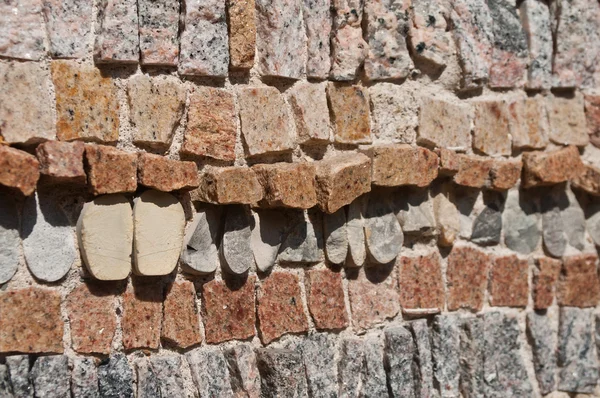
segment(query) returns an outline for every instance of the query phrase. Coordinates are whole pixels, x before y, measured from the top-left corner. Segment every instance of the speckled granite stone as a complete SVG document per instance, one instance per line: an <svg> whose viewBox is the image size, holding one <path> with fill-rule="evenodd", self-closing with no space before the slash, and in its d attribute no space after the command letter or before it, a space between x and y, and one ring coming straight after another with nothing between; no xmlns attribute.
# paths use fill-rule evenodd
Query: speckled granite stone
<svg viewBox="0 0 600 398"><path fill-rule="evenodd" d="M162 397L180 397L185 396L185 388L181 370L182 358L183 357L171 355L172 356L152 356L149 360L154 371L158 376L158 383L160 392Z"/></svg>
<svg viewBox="0 0 600 398"><path fill-rule="evenodd" d="M7 366L5 362L4 364L0 364L0 396L7 398L13 398L13 391L10 379L10 374Z"/></svg>
<svg viewBox="0 0 600 398"><path fill-rule="evenodd" d="M30 360L28 355L14 355L6 357L6 362L8 369L13 394L17 397L29 398L34 396L34 389L30 379ZM8 397L12 398L12 395Z"/></svg>
<svg viewBox="0 0 600 398"><path fill-rule="evenodd" d="M336 143L351 144L368 144L372 142L370 126L368 91L363 87L355 85L349 85L329 82L327 86L327 94L334 131L334 139Z"/></svg>
<svg viewBox="0 0 600 398"><path fill-rule="evenodd" d="M528 300L528 294L529 290L528 281L528 260L523 258L519 258L515 255L498 255L493 258L493 264L490 273L489 293L490 297L490 305L495 306L526 307Z"/></svg>
<svg viewBox="0 0 600 398"><path fill-rule="evenodd" d="M584 172L584 168L578 151L575 146L571 146L549 152L526 152L523 156L523 160L524 170L521 183L524 188L547 185L552 185L572 179Z"/></svg>
<svg viewBox="0 0 600 398"><path fill-rule="evenodd" d="M46 32L44 20L42 13L42 2L39 0L6 0L0 6L0 25L2 29L0 33L0 55L5 57L29 60L38 60L45 54L46 50L44 41L46 36Z"/></svg>
<svg viewBox="0 0 600 398"><path fill-rule="evenodd" d="M307 387L307 383L301 353L285 349L271 348L260 348L256 350L258 367L261 377L261 397L289 397L298 398L308 396Z"/></svg>
<svg viewBox="0 0 600 398"><path fill-rule="evenodd" d="M566 97L550 96L546 98L546 106L548 114L549 126L549 137L551 141L559 145L569 145L584 146L589 143L589 138L586 126L586 118L584 112L584 103L583 96L577 94L572 97Z"/></svg>
<svg viewBox="0 0 600 398"><path fill-rule="evenodd" d="M434 318L432 329L432 349L434 368L434 378L440 390L440 397L454 398L459 396L459 356L460 352L459 317L454 315L439 315Z"/></svg>
<svg viewBox="0 0 600 398"><path fill-rule="evenodd" d="M388 394L386 382L386 373L384 367L384 341L377 335L367 335L364 339L364 371L362 374L362 383L360 396L365 397L383 397Z"/></svg>
<svg viewBox="0 0 600 398"><path fill-rule="evenodd" d="M85 358L75 358L73 361L73 367L71 375L71 392L73 397L77 397L100 398L98 382L98 374L96 366L95 359L87 357Z"/></svg>
<svg viewBox="0 0 600 398"><path fill-rule="evenodd" d="M79 141L74 142L48 141L37 146L36 151L36 155L40 164L40 173L55 183L63 183L84 184L87 179L83 162L84 144Z"/></svg>
<svg viewBox="0 0 600 398"><path fill-rule="evenodd" d="M340 343L338 369L339 389L339 395L342 397L358 397L361 379L360 375L363 373L364 365L364 341L356 337L347 337L341 339Z"/></svg>
<svg viewBox="0 0 600 398"><path fill-rule="evenodd" d="M415 354L416 368L415 370L419 376L415 379L415 395L422 398L438 396L437 391L434 386L433 374L434 370L432 361L431 344L429 331L426 319L421 319L410 322L409 324L415 343L416 349Z"/></svg>
<svg viewBox="0 0 600 398"><path fill-rule="evenodd" d="M331 43L331 67L330 78L334 80L352 80L356 77L359 68L367 55L368 49L368 44L364 41L361 27L363 16L363 9L364 3L357 0L332 0L333 25Z"/></svg>
<svg viewBox="0 0 600 398"><path fill-rule="evenodd" d="M98 381L100 396L108 398L134 398L133 377L133 373L126 356L122 353L116 352L108 358L103 361L98 367Z"/></svg>
<svg viewBox="0 0 600 398"><path fill-rule="evenodd" d="M472 112L468 104L454 103L441 98L431 97L422 97L421 102L419 116L419 123L417 143L423 145L430 147L436 147L464 151L471 146L471 134Z"/></svg>
<svg viewBox="0 0 600 398"><path fill-rule="evenodd" d="M569 256L564 258L558 285L557 296L559 305L563 306L584 307L595 307L598 303L600 299L600 283L598 279L598 273L597 269L598 259L597 255L593 254L578 254L580 255Z"/></svg>
<svg viewBox="0 0 600 398"><path fill-rule="evenodd" d="M545 395L553 391L556 385L555 374L557 369L555 348L556 346L556 339L553 333L550 332L552 329L550 318L546 315L534 312L527 313L526 321L527 327L527 333L532 346L533 360L536 376L541 393Z"/></svg>
<svg viewBox="0 0 600 398"><path fill-rule="evenodd" d="M306 72L308 77L324 79L328 77L331 65L330 52L330 35L332 28L331 11L330 13L331 0L303 0L303 16L307 39L307 61Z"/></svg>
<svg viewBox="0 0 600 398"><path fill-rule="evenodd" d="M473 101L474 115L473 140L473 149L487 155L502 155L509 156L511 153L511 138L509 128L509 111L507 102L504 100L478 100Z"/></svg>
<svg viewBox="0 0 600 398"><path fill-rule="evenodd" d="M157 397L161 396L160 392L158 375L150 364L149 359L145 356L141 355L133 360L136 374L137 376L137 398L148 398Z"/></svg>
<svg viewBox="0 0 600 398"><path fill-rule="evenodd" d="M335 349L336 341L330 334L324 333L317 333L309 336L303 340L300 347L304 363L308 389L310 396L327 398L328 397L337 397L338 389L337 364L335 360Z"/></svg>
<svg viewBox="0 0 600 398"><path fill-rule="evenodd" d="M173 160L166 157L149 153L139 152L137 164L138 168L138 183L146 187L165 192L178 191L187 191L198 187L199 183L198 168L194 162Z"/></svg>
<svg viewBox="0 0 600 398"><path fill-rule="evenodd" d="M398 265L399 278L400 298L403 312L408 314L412 313L417 314L424 312L429 313L437 313L443 310L445 302L444 290L442 278L440 257L436 250L428 253L410 256L400 256L396 261Z"/></svg>
<svg viewBox="0 0 600 398"><path fill-rule="evenodd" d="M35 397L60 398L69 396L70 388L70 378L68 364L68 357L61 355L56 355L52 356L44 356L36 359L30 373L31 378L35 392Z"/></svg>
<svg viewBox="0 0 600 398"><path fill-rule="evenodd" d="M484 346L484 329L483 320L478 317L470 317L464 319L460 326L460 350L459 354L460 374L459 386L463 396L476 397L484 397L484 354L483 350Z"/></svg>
<svg viewBox="0 0 600 398"><path fill-rule="evenodd" d="M328 106L325 91L326 83L316 84L305 82L301 82L293 87L288 98L296 124L297 140L299 144L324 144L330 140L330 122Z"/></svg>
<svg viewBox="0 0 600 398"><path fill-rule="evenodd" d="M74 2L57 0L43 0L43 7L50 44L50 55L55 58L82 58L85 54L91 30L93 0L87 0Z"/></svg>
<svg viewBox="0 0 600 398"><path fill-rule="evenodd" d="M434 152L422 147L415 147L405 144L396 145L394 144L371 146L369 153L372 159L372 184L380 186L393 186L412 185L420 187L427 187L438 175L438 168L439 158Z"/></svg>
<svg viewBox="0 0 600 398"><path fill-rule="evenodd" d="M264 190L264 195L262 200L259 204L266 207L284 207L302 209L308 209L316 205L316 195L314 183L315 175L315 168L313 163L303 162L293 163L281 162L272 164L259 164L252 166Z"/></svg>
<svg viewBox="0 0 600 398"><path fill-rule="evenodd" d="M512 138L512 144L513 148L522 149L522 148L541 149L545 147L548 143L549 125L545 101L544 97L538 96L511 101L508 105L509 117L509 127ZM540 1L538 0L529 0L532 1Z"/></svg>
<svg viewBox="0 0 600 398"><path fill-rule="evenodd" d="M254 64L256 37L255 0L228 0L227 5L229 34L229 43L230 63L232 68L237 69L250 69Z"/></svg>
<svg viewBox="0 0 600 398"><path fill-rule="evenodd" d="M412 53L416 59L423 61L437 67L445 67L450 56L454 50L454 46L450 33L445 31L448 29L446 18L449 18L449 10L441 3L430 0L417 0L412 2L411 16L412 22L409 26L410 40Z"/></svg>
<svg viewBox="0 0 600 398"><path fill-rule="evenodd" d="M257 365L256 356L251 343L239 343L225 351L225 357L227 361L228 369L230 376L231 384L234 395L249 398L260 398L261 386L260 376Z"/></svg>
<svg viewBox="0 0 600 398"><path fill-rule="evenodd" d="M179 24L180 0L141 0L138 2L139 14L139 37L140 43L141 63L147 65L166 65L173 66L177 65L179 50L179 42L178 38Z"/></svg>
<svg viewBox="0 0 600 398"><path fill-rule="evenodd" d="M231 167L204 167L204 173L200 177L200 187L190 193L192 201L199 201L217 204L252 204L257 202L262 198L263 194L262 188L253 170L247 167L241 166L233 166Z"/></svg>
<svg viewBox="0 0 600 398"><path fill-rule="evenodd" d="M95 34L96 36L94 48L94 60L98 63L137 63L139 58L139 46L138 15L137 2L134 0L102 0L97 4L99 9Z"/></svg>
<svg viewBox="0 0 600 398"><path fill-rule="evenodd" d="M183 280L184 281L174 282L167 290L166 296L163 305L163 322L161 330L161 338L163 345L173 345L177 347L186 348L200 342L201 340L198 312L196 306L196 292L192 282Z"/></svg>
<svg viewBox="0 0 600 398"><path fill-rule="evenodd" d="M536 259L536 266L533 271L533 285L532 292L534 304L534 309L539 310L546 309L551 306L554 300L556 286L561 269L562 264L560 260L555 259L548 257L543 257Z"/></svg>
<svg viewBox="0 0 600 398"><path fill-rule="evenodd" d="M137 187L137 154L121 151L111 146L91 144L86 144L84 156L88 175L88 183L94 195L127 192L134 192Z"/></svg>
<svg viewBox="0 0 600 398"><path fill-rule="evenodd" d="M488 274L490 266L490 261L488 255L481 250L473 246L461 246L455 245L448 258L447 274L448 292L448 309L452 311L462 308L468 308L475 311L481 310L488 280Z"/></svg>
<svg viewBox="0 0 600 398"><path fill-rule="evenodd" d="M571 186L584 191L591 195L596 196L600 196L600 168L595 167L590 165L585 165L585 172L571 181Z"/></svg>
<svg viewBox="0 0 600 398"><path fill-rule="evenodd" d="M552 65L553 45L550 14L548 5L544 2L540 0L524 0L520 6L520 13L527 40L529 53L528 81L527 87L533 89L547 89L551 87L552 83Z"/></svg>
<svg viewBox="0 0 600 398"><path fill-rule="evenodd" d="M219 348L207 347L202 347L187 353L186 358L190 366L192 377L197 389L208 397L232 397L233 395L227 363L223 354Z"/></svg>
<svg viewBox="0 0 600 398"><path fill-rule="evenodd" d="M413 363L416 348L411 333L404 327L400 325L391 325L383 329L385 345L385 351L384 362L387 369L390 395L394 398L415 398L414 387Z"/></svg>

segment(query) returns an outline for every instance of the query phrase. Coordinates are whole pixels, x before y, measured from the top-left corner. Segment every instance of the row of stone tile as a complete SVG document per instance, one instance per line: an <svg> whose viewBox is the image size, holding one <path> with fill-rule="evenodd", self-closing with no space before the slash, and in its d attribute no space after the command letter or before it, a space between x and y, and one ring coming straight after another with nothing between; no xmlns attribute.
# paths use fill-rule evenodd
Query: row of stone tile
<svg viewBox="0 0 600 398"><path fill-rule="evenodd" d="M453 397L460 396L534 396L535 380L530 380L521 350L522 332L515 317L497 312L489 312L477 317L436 316L429 327L426 319L388 325L380 332L372 332L363 337L340 337L321 333L313 334L296 343L290 341L285 348L253 348L249 343L240 343L230 348L204 347L194 349L183 356L133 355L130 360L121 353L115 353L98 365L91 358L74 358L70 364L66 356L43 356L36 359L31 370L28 356L8 356L0 367L0 393L7 397L45 396L134 397L134 369L137 374L137 397L186 396L181 367L185 361L189 367L194 384L202 396L310 396L426 397L431 396ZM557 340L549 316L532 312L527 314L527 333L530 339L536 377L540 393L544 395L556 390L577 393L594 393L599 377L599 364L594 341L594 334L600 324L600 318L596 315L596 330L591 310L561 308Z"/></svg>

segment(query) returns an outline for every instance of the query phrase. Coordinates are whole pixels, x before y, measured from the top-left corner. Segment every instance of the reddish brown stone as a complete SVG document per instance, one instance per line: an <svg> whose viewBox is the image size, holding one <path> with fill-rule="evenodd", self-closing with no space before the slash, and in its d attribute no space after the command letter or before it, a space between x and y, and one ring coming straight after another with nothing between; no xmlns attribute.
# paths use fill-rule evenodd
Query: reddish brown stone
<svg viewBox="0 0 600 398"><path fill-rule="evenodd" d="M293 274L281 272L275 272L263 281L261 286L258 291L258 316L262 343L267 344L283 335L287 333L302 333L308 331L308 324L306 316L303 310L302 301L298 277Z"/></svg>
<svg viewBox="0 0 600 398"><path fill-rule="evenodd" d="M166 297L163 304L164 308L161 337L163 341L180 348L186 348L201 342L198 313L195 302L196 298L196 294L193 283L188 281L180 281L172 284L167 292Z"/></svg>
<svg viewBox="0 0 600 398"><path fill-rule="evenodd" d="M241 340L249 338L255 335L255 304L254 295L255 277L251 276L245 280L217 281L213 280L205 284L202 291L203 303L203 317L206 342L211 344L236 339Z"/></svg>
<svg viewBox="0 0 600 398"><path fill-rule="evenodd" d="M369 116L370 110L367 90L362 87L354 85L349 85L329 82L327 89L327 93L334 129L334 136L335 142L350 144L367 144L372 142L370 127L370 120Z"/></svg>
<svg viewBox="0 0 600 398"><path fill-rule="evenodd" d="M476 188L481 188L486 186L489 182L490 173L492 168L492 161L491 159L473 155L458 154L448 155L449 150L445 155L447 159L445 169L448 170L453 170L449 167L457 168L457 170L453 177L453 181L459 185Z"/></svg>
<svg viewBox="0 0 600 398"><path fill-rule="evenodd" d="M76 141L71 143L58 141L47 141L36 148L37 157L40 164L40 172L45 175L51 178L53 182L86 183L86 176L83 164L84 144Z"/></svg>
<svg viewBox="0 0 600 398"><path fill-rule="evenodd" d="M111 350L111 346L116 327L116 313L114 303L115 294L100 286L82 284L69 293L66 300L67 309L69 317L72 342L73 349L80 353L93 353L108 354Z"/></svg>
<svg viewBox="0 0 600 398"><path fill-rule="evenodd" d="M60 311L61 296L58 292L36 287L30 287L24 289L0 292L0 353L14 352L29 353L63 353L63 322Z"/></svg>
<svg viewBox="0 0 600 398"><path fill-rule="evenodd" d="M133 289L131 285L123 295L123 315L121 320L123 344L125 350L144 348L158 349L159 345L161 333L162 311L163 294L161 285L157 284L143 284L134 282Z"/></svg>
<svg viewBox="0 0 600 398"><path fill-rule="evenodd" d="M511 139L509 133L509 112L507 103L503 100L478 100L473 102L474 110L473 148L487 155L511 155Z"/></svg>
<svg viewBox="0 0 600 398"><path fill-rule="evenodd" d="M351 203L354 199L371 190L371 160L366 156L359 153L344 153L316 162L316 186L318 203L321 210L329 214L333 213L343 206Z"/></svg>
<svg viewBox="0 0 600 398"><path fill-rule="evenodd" d="M85 157L88 167L88 182L94 195L125 192L135 192L137 185L137 154L124 152L112 147L92 144L85 144Z"/></svg>
<svg viewBox="0 0 600 398"><path fill-rule="evenodd" d="M475 247L467 246L454 246L448 258L447 278L448 290L448 310L453 311L463 308L467 308L473 311L479 311L482 309L488 278L490 260L487 254Z"/></svg>
<svg viewBox="0 0 600 398"><path fill-rule="evenodd" d="M309 310L317 329L342 329L348 326L348 317L345 306L341 274L326 269L324 270L309 270L306 274L307 301Z"/></svg>
<svg viewBox="0 0 600 398"><path fill-rule="evenodd" d="M195 201L200 201L217 204L254 204L263 198L263 190L254 171L247 167L241 167L233 166L231 167L206 167L203 175L201 176L199 188L191 192L191 199Z"/></svg>
<svg viewBox="0 0 600 398"><path fill-rule="evenodd" d="M313 164L309 163L277 163L275 164L259 164L252 167L256 174L264 190L264 197L261 203L268 207L286 207L304 209L312 208L317 202L315 187L315 168Z"/></svg>
<svg viewBox="0 0 600 398"><path fill-rule="evenodd" d="M380 186L391 186L414 185L420 187L426 187L438 176L439 158L435 153L425 148L419 147L414 147L406 144L373 146L371 147L370 151L372 162L372 184Z"/></svg>
<svg viewBox="0 0 600 398"><path fill-rule="evenodd" d="M519 259L516 255L496 256L493 261L490 277L490 286L491 306L526 307L528 299L528 261L525 259Z"/></svg>
<svg viewBox="0 0 600 398"><path fill-rule="evenodd" d="M35 157L23 151L0 144L0 184L12 188L16 189L26 196L31 195L35 190L37 182L39 178L39 163Z"/></svg>
<svg viewBox="0 0 600 398"><path fill-rule="evenodd" d="M550 140L560 145L569 145L584 146L589 143L589 138L586 127L586 118L584 110L584 101L582 95L576 95L572 98L565 98L550 96L547 97L547 110L550 130L549 135Z"/></svg>
<svg viewBox="0 0 600 398"><path fill-rule="evenodd" d="M584 172L580 175L572 180L571 181L572 186L583 190L594 196L600 196L600 169L590 165L584 165Z"/></svg>
<svg viewBox="0 0 600 398"><path fill-rule="evenodd" d="M545 185L552 185L576 178L585 171L578 150L574 145L551 152L528 152L523 154L523 169L522 184L524 188Z"/></svg>
<svg viewBox="0 0 600 398"><path fill-rule="evenodd" d="M589 135L591 143L600 148L600 95L584 95L587 131Z"/></svg>
<svg viewBox="0 0 600 398"><path fill-rule="evenodd" d="M397 287L397 279L393 265L378 265L376 266L347 271L348 279L348 292L354 327L359 330L366 330L373 326L397 315L400 309L400 302Z"/></svg>
<svg viewBox="0 0 600 398"><path fill-rule="evenodd" d="M534 308L537 310L546 309L552 305L555 293L555 288L561 268L561 261L547 257L536 259L536 268L534 269L533 280L533 294Z"/></svg>
<svg viewBox="0 0 600 398"><path fill-rule="evenodd" d="M461 157L462 155L448 149L442 148L437 150L439 158L439 169L440 174L447 175L452 175L460 170Z"/></svg>
<svg viewBox="0 0 600 398"><path fill-rule="evenodd" d="M190 161L180 161L172 160L162 156L148 153L140 153L138 159L138 183L144 186L167 192L178 190L190 190L199 187L198 169L195 163Z"/></svg>
<svg viewBox="0 0 600 398"><path fill-rule="evenodd" d="M490 188L497 190L506 190L516 185L521 175L522 163L520 160L513 159L507 160L498 160L496 159L492 161L492 166L490 172L490 182L489 184Z"/></svg>
<svg viewBox="0 0 600 398"><path fill-rule="evenodd" d="M512 143L513 147L518 149L527 148L540 149L545 147L548 143L548 133L549 127L544 98L539 96L532 98L523 98L513 101L509 104L510 124L510 131L512 138Z"/></svg>
<svg viewBox="0 0 600 398"><path fill-rule="evenodd" d="M399 267L399 282L400 300L403 312L408 314L415 313L436 313L443 310L445 301L440 258L438 252L433 252L427 255L420 255L412 257L402 256L397 259L397 263Z"/></svg>
<svg viewBox="0 0 600 398"><path fill-rule="evenodd" d="M563 265L558 287L558 303L562 306L585 307L595 307L598 303L600 296L600 287L598 277L597 265L598 257L593 254L584 254L564 258Z"/></svg>

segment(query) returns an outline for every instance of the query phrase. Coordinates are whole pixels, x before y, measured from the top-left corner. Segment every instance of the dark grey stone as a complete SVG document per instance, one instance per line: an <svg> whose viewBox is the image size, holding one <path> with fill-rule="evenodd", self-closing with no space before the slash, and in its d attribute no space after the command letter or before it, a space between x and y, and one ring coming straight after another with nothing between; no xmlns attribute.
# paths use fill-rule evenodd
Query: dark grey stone
<svg viewBox="0 0 600 398"><path fill-rule="evenodd" d="M384 366L384 343L382 339L375 335L365 336L364 343L365 370L363 374L362 385L360 396L367 398L376 398L383 397L388 395L386 380L386 374Z"/></svg>
<svg viewBox="0 0 600 398"><path fill-rule="evenodd" d="M414 359L416 347L411 334L405 327L399 325L395 325L384 328L385 350L385 354L384 361L388 376L388 383L391 396L395 398L414 398L414 382L413 373Z"/></svg>
<svg viewBox="0 0 600 398"><path fill-rule="evenodd" d="M498 397L526 397L533 396L533 389L528 377L523 359L520 354L519 329L517 318L498 312L483 313L484 329L484 364L485 396L493 398Z"/></svg>
<svg viewBox="0 0 600 398"><path fill-rule="evenodd" d="M334 264L342 264L346 259L348 251L348 235L346 225L346 215L345 208L341 208L332 214L323 214L324 219L323 222L324 228L325 246L327 259Z"/></svg>
<svg viewBox="0 0 600 398"><path fill-rule="evenodd" d="M492 200L487 203L485 208L479 213L473 222L471 240L476 243L482 245L494 245L499 243L500 241L502 226L502 209L498 202Z"/></svg>
<svg viewBox="0 0 600 398"><path fill-rule="evenodd" d="M564 210L563 208L561 216L563 220L565 233L568 238L568 241L571 246L581 251L585 246L585 215L574 195L569 191L567 191L567 196L569 204Z"/></svg>
<svg viewBox="0 0 600 398"><path fill-rule="evenodd" d="M181 371L181 356L152 356L150 359L150 363L154 373L157 377L161 397L181 397L185 396L185 389Z"/></svg>
<svg viewBox="0 0 600 398"><path fill-rule="evenodd" d="M184 248L181 255L181 261L185 271L196 274L207 274L215 271L219 262L219 256L218 252L219 238L222 227L222 206L215 206L207 204L198 208L193 220L186 231L184 243Z"/></svg>
<svg viewBox="0 0 600 398"><path fill-rule="evenodd" d="M304 362L309 395L312 397L337 397L338 392L337 385L337 373L335 365L335 341L332 336L326 333L319 333L308 336L304 339L300 346Z"/></svg>
<svg viewBox="0 0 600 398"><path fill-rule="evenodd" d="M142 354L141 358L136 358L135 363L135 367L137 375L137 398L151 398L155 397L160 398L162 397L159 385L158 374L154 370L147 357Z"/></svg>
<svg viewBox="0 0 600 398"><path fill-rule="evenodd" d="M260 348L256 350L257 362L261 378L261 397L284 397L297 398L307 396L307 384L302 357L300 353L286 349L264 348Z"/></svg>
<svg viewBox="0 0 600 398"><path fill-rule="evenodd" d="M416 346L416 356L418 367L418 376L415 381L415 386L416 396L424 398L429 397L437 397L438 394L434 387L433 378L433 371L431 347L430 336L426 318L413 321L409 323Z"/></svg>
<svg viewBox="0 0 600 398"><path fill-rule="evenodd" d="M338 364L339 397L359 397L360 379L363 372L365 355L365 349L363 340L355 337L341 339L340 347L340 358Z"/></svg>
<svg viewBox="0 0 600 398"><path fill-rule="evenodd" d="M600 376L598 359L593 350L594 340L593 336L594 330L592 310L572 307L561 307L560 314L558 345L558 364L561 368L559 375L558 390L576 393L593 393Z"/></svg>
<svg viewBox="0 0 600 398"><path fill-rule="evenodd" d="M561 203L558 198L550 194L546 194L541 197L542 212L543 240L544 246L550 255L557 257L563 256L567 243L567 237L565 233L563 221L559 207ZM567 200L564 196L562 200Z"/></svg>
<svg viewBox="0 0 600 398"><path fill-rule="evenodd" d="M235 396L241 396L251 398L255 398L260 396L261 387L259 374L256 360L256 356L252 347L249 343L237 344L225 352L225 357L227 361L233 392Z"/></svg>
<svg viewBox="0 0 600 398"><path fill-rule="evenodd" d="M494 47L498 50L515 54L517 57L526 59L528 56L528 50L526 36L514 4L507 0L486 0L493 23L492 24L493 41Z"/></svg>
<svg viewBox="0 0 600 398"><path fill-rule="evenodd" d="M13 199L6 195L0 195L0 285L8 282L13 276L17 270L19 261L19 254L20 240L18 222L19 222L17 208Z"/></svg>
<svg viewBox="0 0 600 398"><path fill-rule="evenodd" d="M318 212L307 211L306 215L304 211L288 211L285 214L290 216L288 225L290 226L281 246L280 252L278 257L281 262L288 263L315 263L324 260L323 243L323 237L322 214Z"/></svg>
<svg viewBox="0 0 600 398"><path fill-rule="evenodd" d="M227 363L222 352L217 348L210 348L202 347L187 353L186 358L190 366L192 377L197 388L203 395L212 397L221 396L228 397L233 395Z"/></svg>
<svg viewBox="0 0 600 398"><path fill-rule="evenodd" d="M89 398L99 398L98 379L97 369L94 360L91 358L75 358L73 361L73 369L71 375L71 388L72 396L76 398L82 397Z"/></svg>
<svg viewBox="0 0 600 398"><path fill-rule="evenodd" d="M391 206L386 199L376 195L370 195L364 222L364 226L367 246L371 259L380 264L387 264L394 260L398 255L401 249L404 238L400 223L395 215Z"/></svg>
<svg viewBox="0 0 600 398"><path fill-rule="evenodd" d="M241 275L247 272L254 263L254 258L251 246L251 234L253 219L249 213L249 209L241 205L231 205L227 207L223 238L221 244L221 253L224 260L222 263L224 271L234 275Z"/></svg>
<svg viewBox="0 0 600 398"><path fill-rule="evenodd" d="M15 397L34 397L34 389L30 379L30 372L29 355L15 355L13 356L6 357L6 363L8 367L12 389Z"/></svg>
<svg viewBox="0 0 600 398"><path fill-rule="evenodd" d="M460 347L459 320L457 316L451 315L439 315L434 318L432 326L432 340L434 371L434 380L439 390L441 397L450 397L454 398L459 396L459 357Z"/></svg>
<svg viewBox="0 0 600 398"><path fill-rule="evenodd" d="M513 190L508 193L505 209L503 214L504 238L506 246L510 249L523 254L528 254L535 250L539 242L541 235L538 225L538 216L537 209L532 198L528 195L517 190Z"/></svg>
<svg viewBox="0 0 600 398"><path fill-rule="evenodd" d="M44 356L37 358L31 370L31 377L34 387L35 397L44 398L64 398L70 396L70 374L68 366L68 358L63 355L55 355L51 356Z"/></svg>
<svg viewBox="0 0 600 398"><path fill-rule="evenodd" d="M10 381L10 376L8 366L4 364L0 364L0 398L13 398L13 394L12 387Z"/></svg>
<svg viewBox="0 0 600 398"><path fill-rule="evenodd" d="M122 353L118 352L113 354L106 360L101 363L98 367L98 381L100 396L104 398L121 398L134 396L133 383L133 373L126 356Z"/></svg>
<svg viewBox="0 0 600 398"><path fill-rule="evenodd" d="M258 270L264 272L270 269L274 265L282 242L282 238L285 231L286 220L280 211L274 210L268 210L256 209L254 212L254 225L251 236L251 245Z"/></svg>
<svg viewBox="0 0 600 398"><path fill-rule="evenodd" d="M460 390L464 397L482 397L485 395L484 388L484 359L483 355L484 349L484 330L483 319L476 317L471 317L463 320L460 326L460 351L459 355L460 371Z"/></svg>
<svg viewBox="0 0 600 398"><path fill-rule="evenodd" d="M535 312L531 312L527 314L527 333L532 349L534 367L540 391L544 395L554 391L556 386L555 374L557 369L556 358L556 339L552 331L550 320L547 315L539 314Z"/></svg>

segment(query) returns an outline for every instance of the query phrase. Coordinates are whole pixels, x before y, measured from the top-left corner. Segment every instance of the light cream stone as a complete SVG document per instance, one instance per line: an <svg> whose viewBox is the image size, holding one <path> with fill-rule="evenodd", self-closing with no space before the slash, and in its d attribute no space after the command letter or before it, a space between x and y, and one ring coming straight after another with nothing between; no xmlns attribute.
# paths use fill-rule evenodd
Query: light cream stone
<svg viewBox="0 0 600 398"><path fill-rule="evenodd" d="M45 54L46 50L44 40L46 33L45 25L42 13L42 2L38 0L5 0L0 3L0 56L28 60L38 60Z"/></svg>
<svg viewBox="0 0 600 398"><path fill-rule="evenodd" d="M289 99L296 125L296 129L298 138L298 143L302 144L311 143L323 143L329 141L330 129L329 114L324 83L318 84L304 82L295 85L290 94Z"/></svg>
<svg viewBox="0 0 600 398"><path fill-rule="evenodd" d="M185 216L183 208L175 196L159 191L150 190L143 193L135 202L133 214L135 228L134 239L134 273L141 275L148 276L167 275L176 267L182 247L185 224Z"/></svg>
<svg viewBox="0 0 600 398"><path fill-rule="evenodd" d="M464 151L470 146L471 130L470 126L472 117L472 113L469 107L466 105L451 102L441 98L431 97L424 97L421 102L417 143L423 145Z"/></svg>
<svg viewBox="0 0 600 398"><path fill-rule="evenodd" d="M436 226L439 232L438 243L443 246L451 246L454 242L460 231L460 222L459 213L457 207L449 198L449 192L442 191L436 194L433 198L433 207Z"/></svg>
<svg viewBox="0 0 600 398"><path fill-rule="evenodd" d="M81 212L77 225L79 248L88 270L93 277L100 280L122 280L127 278L131 270L131 258L133 238L133 215L130 203L125 196L118 194L111 194L97 197L92 201L85 204Z"/></svg>

